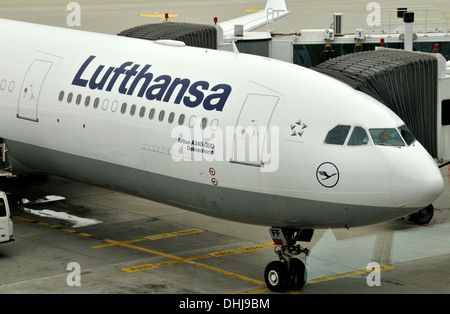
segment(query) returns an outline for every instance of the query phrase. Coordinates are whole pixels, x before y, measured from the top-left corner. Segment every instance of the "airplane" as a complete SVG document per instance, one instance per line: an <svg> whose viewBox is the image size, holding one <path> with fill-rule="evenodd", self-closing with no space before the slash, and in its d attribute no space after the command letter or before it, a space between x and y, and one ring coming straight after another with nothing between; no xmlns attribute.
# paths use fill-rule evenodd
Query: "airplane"
<svg viewBox="0 0 450 314"><path fill-rule="evenodd" d="M273 22L282 18L290 14L290 12L288 9L284 0L268 0L264 9L248 15L242 16L229 20L221 22L219 24L223 33L224 34L229 36L234 34L235 29L235 25L242 25L243 27L242 32L249 32L267 24L268 21Z"/></svg>
<svg viewBox="0 0 450 314"><path fill-rule="evenodd" d="M388 221L414 213L430 205L443 191L443 178L435 162L396 114L373 98L321 73L289 63L254 55L191 47L172 40L151 41L1 19L0 32L4 44L0 50L0 137L6 146L15 172L37 171L100 186L218 218L268 227L279 259L268 264L264 272L265 281L270 290L278 292L301 288L306 284L307 273L304 263L294 256L310 252L296 242L309 242L316 228L350 228Z"/></svg>

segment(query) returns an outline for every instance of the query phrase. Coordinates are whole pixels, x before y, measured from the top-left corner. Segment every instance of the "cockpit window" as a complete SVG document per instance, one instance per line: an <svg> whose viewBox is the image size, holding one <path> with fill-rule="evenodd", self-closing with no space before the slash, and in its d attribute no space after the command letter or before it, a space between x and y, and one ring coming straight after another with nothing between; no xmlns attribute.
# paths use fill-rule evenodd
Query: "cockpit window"
<svg viewBox="0 0 450 314"><path fill-rule="evenodd" d="M397 130L394 128L390 128L392 129L370 129L369 131L372 137L373 141L375 145L394 146L406 146Z"/></svg>
<svg viewBox="0 0 450 314"><path fill-rule="evenodd" d="M351 136L347 144L347 145L352 146L365 145L368 143L369 139L369 138L366 132L363 128L356 126L353 131Z"/></svg>
<svg viewBox="0 0 450 314"><path fill-rule="evenodd" d="M400 132L403 138L408 146L412 144L415 140L415 138L411 131L409 129L406 125L402 125L404 126L399 127Z"/></svg>
<svg viewBox="0 0 450 314"><path fill-rule="evenodd" d="M348 134L351 127L350 126L342 125L338 125L330 131L329 131L325 140L325 143L329 144L342 145L344 144Z"/></svg>

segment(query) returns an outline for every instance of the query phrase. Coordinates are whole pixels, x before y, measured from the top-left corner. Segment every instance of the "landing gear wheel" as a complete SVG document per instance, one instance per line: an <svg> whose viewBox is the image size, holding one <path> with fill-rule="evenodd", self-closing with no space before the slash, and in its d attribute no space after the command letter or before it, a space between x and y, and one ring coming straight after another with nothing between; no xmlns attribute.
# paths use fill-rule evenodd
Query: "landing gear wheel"
<svg viewBox="0 0 450 314"><path fill-rule="evenodd" d="M414 213L409 216L410 221L411 221L416 224L428 224L431 220L434 214L434 208L432 204L430 204L430 205L415 213Z"/></svg>
<svg viewBox="0 0 450 314"><path fill-rule="evenodd" d="M300 289L306 284L307 274L305 265L302 261L292 256L303 254L307 257L310 251L295 243L298 241L310 242L314 231L313 229L303 229L272 227L269 231L272 238L275 244L274 251L279 256L279 261L274 261L268 264L265 270L264 276L266 284L271 291L278 292L283 292L289 289Z"/></svg>
<svg viewBox="0 0 450 314"><path fill-rule="evenodd" d="M299 290L300 289L306 284L307 278L307 271L304 263L298 259L296 258L292 258L290 262L290 285L291 289L295 290Z"/></svg>
<svg viewBox="0 0 450 314"><path fill-rule="evenodd" d="M264 275L265 281L267 286L271 291L278 292L282 292L286 291L288 287L289 275L288 270L286 264L280 261L271 261L266 267Z"/></svg>

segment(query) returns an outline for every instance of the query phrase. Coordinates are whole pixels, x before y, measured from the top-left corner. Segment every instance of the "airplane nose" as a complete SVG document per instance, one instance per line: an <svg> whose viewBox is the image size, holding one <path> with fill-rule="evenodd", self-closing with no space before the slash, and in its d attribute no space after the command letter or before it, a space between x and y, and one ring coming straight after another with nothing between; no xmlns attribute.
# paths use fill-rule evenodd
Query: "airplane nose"
<svg viewBox="0 0 450 314"><path fill-rule="evenodd" d="M391 183L391 192L393 200L398 207L411 208L423 208L431 204L442 193L444 186L443 177L434 161L428 155L423 156L417 156L396 162L392 172Z"/></svg>

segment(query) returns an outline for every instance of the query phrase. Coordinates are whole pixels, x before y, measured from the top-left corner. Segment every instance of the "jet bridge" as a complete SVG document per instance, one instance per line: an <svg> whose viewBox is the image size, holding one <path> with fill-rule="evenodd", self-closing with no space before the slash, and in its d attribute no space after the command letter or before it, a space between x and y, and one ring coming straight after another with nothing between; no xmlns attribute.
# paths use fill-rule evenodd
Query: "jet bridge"
<svg viewBox="0 0 450 314"><path fill-rule="evenodd" d="M166 21L160 23L148 24L135 27L122 31L117 35L154 41L163 39L164 40L174 40L184 42L187 46L200 47L202 48L217 49L217 30L215 26L189 23L178 23Z"/></svg>
<svg viewBox="0 0 450 314"><path fill-rule="evenodd" d="M446 72L445 58L439 54L424 53L381 48L375 51L359 52L332 59L318 65L312 69L342 81L354 88L368 94L381 102L395 112L407 125L421 144L426 148L431 155L439 160L450 160L450 76Z"/></svg>

